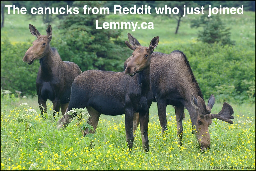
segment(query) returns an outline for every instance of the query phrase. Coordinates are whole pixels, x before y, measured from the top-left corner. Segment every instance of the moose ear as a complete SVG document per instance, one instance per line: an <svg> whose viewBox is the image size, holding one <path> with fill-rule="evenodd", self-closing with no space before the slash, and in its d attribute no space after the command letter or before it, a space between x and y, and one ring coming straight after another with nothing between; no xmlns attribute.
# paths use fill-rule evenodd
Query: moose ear
<svg viewBox="0 0 256 171"><path fill-rule="evenodd" d="M209 99L208 101L208 105L210 108L211 110L212 108L215 103L215 98L213 94L212 94Z"/></svg>
<svg viewBox="0 0 256 171"><path fill-rule="evenodd" d="M154 48L156 48L159 42L159 36L155 37L151 40L149 47L153 52Z"/></svg>
<svg viewBox="0 0 256 171"><path fill-rule="evenodd" d="M52 36L52 29L51 25L48 25L47 30L46 28L47 35L49 40L51 40Z"/></svg>
<svg viewBox="0 0 256 171"><path fill-rule="evenodd" d="M212 94L209 99L208 102L208 104L206 108L208 112L209 113L210 113L213 106L215 102L215 98L213 94Z"/></svg>
<svg viewBox="0 0 256 171"><path fill-rule="evenodd" d="M225 102L223 105L222 110L217 114L209 114L211 115L211 119L217 118L217 119L227 122L231 124L234 124L232 123L234 122L229 119L233 119L235 118L231 115L234 113L232 106Z"/></svg>
<svg viewBox="0 0 256 171"><path fill-rule="evenodd" d="M29 23L29 27L31 34L37 37L41 36L40 35L39 31L35 28L36 27L32 25L30 24Z"/></svg>
<svg viewBox="0 0 256 171"><path fill-rule="evenodd" d="M197 98L194 97L194 95L192 95L191 102L192 106L196 109L198 109L198 103Z"/></svg>
<svg viewBox="0 0 256 171"><path fill-rule="evenodd" d="M134 51L136 49L134 47L130 45L128 41L125 41L125 43L130 49Z"/></svg>
<svg viewBox="0 0 256 171"><path fill-rule="evenodd" d="M141 46L141 45L137 39L133 37L130 33L128 33L129 45L127 44L128 42L126 44L130 49L135 50L137 46Z"/></svg>

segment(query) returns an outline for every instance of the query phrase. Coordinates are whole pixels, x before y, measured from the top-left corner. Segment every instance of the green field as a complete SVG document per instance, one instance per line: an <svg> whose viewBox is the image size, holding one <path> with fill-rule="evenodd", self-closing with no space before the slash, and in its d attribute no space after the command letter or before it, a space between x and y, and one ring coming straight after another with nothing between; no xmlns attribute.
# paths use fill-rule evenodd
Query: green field
<svg viewBox="0 0 256 171"><path fill-rule="evenodd" d="M85 111L82 121L76 119L64 130L57 130L57 122L60 117L54 120L52 116L52 103L47 102L48 108L47 120L41 118L36 98L30 99L18 99L7 95L2 96L1 107L1 169L108 169L203 169L255 169L255 105L250 105L246 104L240 105L231 104L234 110L234 124L231 125L214 119L209 129L211 137L211 149L203 153L200 152L196 138L191 133L192 129L188 112L185 111L186 117L183 122L184 131L183 140L183 146L179 146L176 136L176 122L173 107L169 106L167 108L168 131L166 135L162 135L157 113L156 103L152 104L150 109L149 136L150 151L147 153L143 151L139 128L136 132L133 151L130 153L126 144L125 139L124 115L114 117L102 115L96 132L85 137L82 136L82 127L86 122L88 116ZM221 110L222 104L215 104L211 113L216 113Z"/></svg>
<svg viewBox="0 0 256 171"><path fill-rule="evenodd" d="M57 122L61 117L60 115L55 121L52 116L52 103L47 100L48 112L46 120L41 118L37 102L37 97L17 98L11 95L4 95L1 90L1 169L33 169L105 169L121 169L125 170L146 169L150 170L163 169L249 169L255 170L255 102L251 103L230 103L234 110L234 124L230 125L219 120L214 119L209 129L211 138L211 149L201 154L196 138L192 133L190 118L186 109L185 111L186 117L183 122L184 133L183 138L183 146L178 146L176 124L174 109L171 105L167 107L167 112L168 130L165 135L162 135L157 113L156 103L153 103L150 108L149 135L149 141L150 149L148 153L144 152L139 129L136 131L133 151L129 153L125 138L124 115L114 117L103 115L100 118L99 124L96 133L83 137L81 130L86 123L87 117L87 112L84 112L82 120L75 119L65 130L57 130ZM137 30L133 32L130 30L123 30L121 38L127 40L127 33L130 33L139 40L141 44L146 46L154 36L159 36L160 40L159 45L156 50L168 48L172 51L179 46L196 43L198 29L190 29L190 20L200 17L200 15L192 15L182 20L178 35L174 34L176 26L176 20L161 16L154 17L150 15L107 15L105 21L120 21L153 22L155 30ZM12 44L20 43L29 41L31 44L35 37L31 35L28 28L28 24L33 24L39 30L41 34L45 34L46 25L41 22L41 15L32 20L26 15L5 15L5 26L1 31L1 38L8 37ZM228 27L231 27L231 39L236 41L236 44L245 46L252 51L255 50L255 12L244 12L244 15L222 15L222 19ZM216 98L217 103L213 106L212 113L218 113L222 107L217 93ZM57 28L59 21L55 20L52 24L53 30L53 38L61 33ZM24 54L20 54L21 60Z"/></svg>

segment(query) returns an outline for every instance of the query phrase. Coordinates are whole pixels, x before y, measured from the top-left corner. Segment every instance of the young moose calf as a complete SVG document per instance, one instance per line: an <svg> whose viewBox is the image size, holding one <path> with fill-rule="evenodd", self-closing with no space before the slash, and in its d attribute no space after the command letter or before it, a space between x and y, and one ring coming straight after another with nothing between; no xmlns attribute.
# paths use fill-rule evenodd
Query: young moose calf
<svg viewBox="0 0 256 171"><path fill-rule="evenodd" d="M125 113L125 121L126 137L129 149L132 149L134 139L133 132L133 116L134 112L139 112L143 146L146 152L149 150L148 135L149 108L152 102L152 97L150 93L150 80L149 76L151 55L154 49L158 45L159 39L158 35L152 39L149 47L140 46L137 40L132 35L128 34L130 44L126 42L127 46L135 52L132 53L133 59L127 63L127 69L123 72L116 72L96 70L92 70L86 71L77 77L75 79L72 85L71 98L67 111L69 111L73 108L82 108L86 107L90 116L87 122L94 127L93 133L95 132L99 120L100 114L113 115L120 115ZM78 114L74 113L71 115L66 114L60 119L58 127L66 126L70 123L72 118ZM85 134L89 133L88 129L86 129Z"/></svg>
<svg viewBox="0 0 256 171"><path fill-rule="evenodd" d="M41 111L41 115L43 116L43 113L47 111L46 106L46 102L49 98L53 103L53 117L55 117L55 113L59 112L60 106L63 115L67 108L70 99L71 87L73 81L75 77L79 75L82 72L76 63L66 61L62 61L56 49L50 47L50 42L52 38L52 29L50 24L46 30L47 34L46 36L40 34L39 32L33 25L29 24L29 28L32 35L36 36L38 38L33 42L33 46L30 47L25 54L23 61L29 63L27 64L32 64L36 59L40 59L40 65L37 77L36 83L38 99L39 107Z"/></svg>

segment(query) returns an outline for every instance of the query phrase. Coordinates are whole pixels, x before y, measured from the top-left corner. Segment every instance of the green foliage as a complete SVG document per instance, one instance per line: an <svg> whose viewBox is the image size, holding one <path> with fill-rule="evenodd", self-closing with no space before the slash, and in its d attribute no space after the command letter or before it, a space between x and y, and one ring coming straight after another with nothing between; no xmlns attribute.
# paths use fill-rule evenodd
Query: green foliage
<svg viewBox="0 0 256 171"><path fill-rule="evenodd" d="M12 45L6 37L2 37L1 44L1 88L5 90L9 90L13 93L16 91L21 91L23 96L24 95L35 95L36 93L36 83L35 85L38 69L40 64L36 62L32 65L28 65L28 64L23 62L22 60L27 50L31 45L31 43L18 43L14 45Z"/></svg>
<svg viewBox="0 0 256 171"><path fill-rule="evenodd" d="M251 11L255 11L255 1L195 1L199 4L197 5L203 6L207 6L211 5L211 7L215 7L220 8L220 4L221 6L222 7L241 7L243 5L244 10L249 11L247 10Z"/></svg>
<svg viewBox="0 0 256 171"><path fill-rule="evenodd" d="M101 27L105 19L105 15L83 14L83 10L84 2L75 2L73 5L77 7L81 10L79 14L75 15L70 15L60 22L60 27L62 30L61 37L59 37L53 41L52 46L58 46L58 51L63 60L67 60L72 61L79 65L82 71L90 69L95 69L115 71L123 71L123 62L130 56L131 52L125 45L124 40L120 40L118 37L120 36L121 32L120 30L114 30L96 29L96 20L98 20ZM100 2L87 2L88 7L101 7L101 3Z"/></svg>
<svg viewBox="0 0 256 171"><path fill-rule="evenodd" d="M236 43L230 39L231 34L230 29L232 28L226 28L219 15L208 17L207 15L209 14L205 14L201 16L199 20L192 20L191 23L191 28L195 27L197 28L203 25L203 31L199 31L198 34L198 40L203 42L206 43L211 43L209 44L216 43L214 42L220 43L223 45L233 45Z"/></svg>
<svg viewBox="0 0 256 171"><path fill-rule="evenodd" d="M25 7L27 10L27 14L30 15L31 20L36 18L36 16L40 15L43 22L44 23L50 24L51 23L57 18L61 19L68 14L64 13L66 14L56 14L53 15L52 11L50 13L47 9L47 12L43 11L43 14L33 14L31 13L31 9L34 8L38 9L40 7L44 9L48 7L52 10L52 8L54 8L55 14L56 12L61 7L62 7L66 8L68 4L70 6L74 2L70 1L13 1L13 3L15 6L20 8ZM38 10L34 10L34 12L38 13ZM57 7L57 10L56 9Z"/></svg>
<svg viewBox="0 0 256 171"><path fill-rule="evenodd" d="M255 105L244 104L240 105L231 104L234 110L234 124L230 124L214 119L209 129L211 137L211 148L207 151L201 154L195 135L190 133L192 130L190 118L185 109L186 116L183 122L183 146L178 145L176 121L173 107L168 106L167 112L168 129L165 135L162 135L157 112L157 106L155 102L150 106L149 132L149 141L150 149L148 153L143 151L140 128L135 132L134 145L130 153L126 144L124 115L118 116L111 116L101 115L97 129L95 134L89 134L83 137L82 130L85 125L86 127L87 117L84 117L80 120L77 118L72 121L66 129L60 130L55 128L60 117L54 120L51 113L48 114L48 118L44 119L40 116L40 112L37 104L31 106L31 102L36 101L36 98L23 100L10 104L5 102L6 98L2 98L1 103L1 170L51 170L55 169L64 170L105 170L109 169L116 170L174 170L178 169L191 170L207 170L216 168L235 169L255 169ZM222 104L216 103L211 111L216 114L221 110ZM48 110L52 108L52 103L47 101Z"/></svg>
<svg viewBox="0 0 256 171"><path fill-rule="evenodd" d="M234 46L227 46L229 45L222 46L216 43L212 44L200 43L185 45L179 45L170 47L166 46L158 49L158 51L165 53L170 53L170 49L175 50L182 50L187 57L190 64L192 70L206 100L209 98L211 94L217 95L220 102L227 101L235 101L241 103L247 101L248 99L252 102L255 102L255 48L248 49L245 44Z"/></svg>

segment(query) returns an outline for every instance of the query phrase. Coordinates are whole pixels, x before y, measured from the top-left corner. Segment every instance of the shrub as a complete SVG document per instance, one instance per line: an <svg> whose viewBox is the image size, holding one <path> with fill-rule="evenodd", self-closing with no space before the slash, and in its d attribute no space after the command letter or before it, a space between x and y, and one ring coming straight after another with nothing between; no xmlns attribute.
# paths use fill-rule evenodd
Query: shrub
<svg viewBox="0 0 256 171"><path fill-rule="evenodd" d="M198 34L198 40L202 42L211 44L217 42L217 43L221 43L223 45L234 45L236 41L232 41L230 38L231 32L230 33L230 28L226 28L225 24L222 21L219 16L219 15L208 17L206 16L209 14L205 14L201 16L199 20L192 20L191 23L191 28L195 27L197 28L203 25L203 31L199 31Z"/></svg>
<svg viewBox="0 0 256 171"><path fill-rule="evenodd" d="M249 100L255 103L255 49L250 49L243 44L232 46L225 45L225 46L215 43L216 44L197 43L193 44L180 45L172 46L171 48L167 46L159 47L158 52L169 53L174 50L182 50L187 57L193 72L205 98L205 100L209 98L211 94L217 95L219 100L224 101L235 101L241 103Z"/></svg>
<svg viewBox="0 0 256 171"><path fill-rule="evenodd" d="M28 64L23 62L22 60L27 50L31 45L31 42L23 43L18 43L14 45L12 45L6 37L2 37L1 44L1 88L4 90L9 90L13 93L16 91L21 91L23 96L24 95L35 95L36 93L36 79L39 66L39 65L38 61L29 66Z"/></svg>

